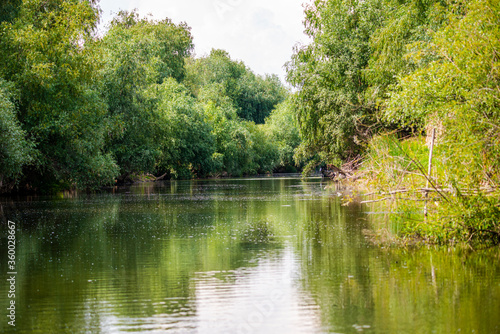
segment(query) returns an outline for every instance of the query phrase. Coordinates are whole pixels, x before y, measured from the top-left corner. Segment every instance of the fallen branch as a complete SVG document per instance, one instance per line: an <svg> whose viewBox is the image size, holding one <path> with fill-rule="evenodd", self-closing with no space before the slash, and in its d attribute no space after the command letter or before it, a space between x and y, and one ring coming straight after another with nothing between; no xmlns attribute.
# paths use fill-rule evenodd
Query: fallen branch
<svg viewBox="0 0 500 334"><path fill-rule="evenodd" d="M388 197L385 197L387 198L384 198L376 200L361 201L360 203L362 204L367 203L371 203L384 201L392 198Z"/></svg>
<svg viewBox="0 0 500 334"><path fill-rule="evenodd" d="M159 181L165 178L166 175L167 177L168 172L160 176L155 178L155 182L158 181Z"/></svg>

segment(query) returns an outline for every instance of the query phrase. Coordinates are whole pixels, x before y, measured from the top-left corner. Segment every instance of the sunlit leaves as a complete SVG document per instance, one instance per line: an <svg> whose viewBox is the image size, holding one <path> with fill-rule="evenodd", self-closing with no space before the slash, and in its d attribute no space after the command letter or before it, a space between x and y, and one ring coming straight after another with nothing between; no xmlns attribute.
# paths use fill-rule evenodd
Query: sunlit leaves
<svg viewBox="0 0 500 334"><path fill-rule="evenodd" d="M199 96L201 90L206 90L207 86L218 89L220 93L227 97L236 111L239 117L261 124L278 103L282 102L285 98L287 93L279 80L276 76L267 76L263 77L256 75L241 62L232 60L226 51L213 49L209 56L190 60L187 65L187 75L185 83L192 91L194 95Z"/></svg>
<svg viewBox="0 0 500 334"><path fill-rule="evenodd" d="M19 92L19 119L25 129L36 144L40 152L38 164L45 174L45 179L58 183L62 182L71 186L90 187L112 182L116 169L113 159L102 152L106 130L105 114L107 110L95 90L95 83L99 81L97 69L100 64L95 52L93 35L99 16L98 10L90 3L86 1L56 0L58 1L35 1L22 2L17 18L9 22L4 22L1 27L0 52L3 61L0 65L0 73L8 80L13 82Z"/></svg>
<svg viewBox="0 0 500 334"><path fill-rule="evenodd" d="M496 1L479 0L467 3L465 13L457 15L453 12L449 16L450 23L436 33L427 50L438 58L427 66L406 77L400 78L398 91L393 96L389 105L388 114L400 117L411 124L421 124L430 119L437 119L444 127L444 138L446 146L441 147L442 154L447 157L453 177L477 185L483 177L490 183L498 183L498 167L500 116L498 109L500 105L499 79L500 29L498 23L500 15L500 6Z"/></svg>
<svg viewBox="0 0 500 334"><path fill-rule="evenodd" d="M141 19L136 12L120 12L112 22L109 30L101 43L105 64L102 70L104 86L104 93L114 125L118 129L111 140L110 149L115 155L124 175L134 172L140 172L151 173L155 171L162 158L165 154L162 150L162 145L155 136L159 134L163 125L158 123L156 109L148 106L149 101L143 95L150 87L160 84L167 78L182 79L184 75L184 58L188 56L192 49L192 38L188 27L184 24L175 25L168 19L160 21L150 20L146 18Z"/></svg>
<svg viewBox="0 0 500 334"><path fill-rule="evenodd" d="M299 126L304 140L302 152L307 152L311 156L319 152L323 159L330 161L348 157L357 153L370 132L368 127L373 121L374 106L364 96L367 86L362 70L367 66L371 53L369 43L370 36L378 26L381 9L378 1L316 1L306 9L306 32L312 39L311 44L297 48L288 67L288 80L299 89L295 95L295 105L297 109Z"/></svg>

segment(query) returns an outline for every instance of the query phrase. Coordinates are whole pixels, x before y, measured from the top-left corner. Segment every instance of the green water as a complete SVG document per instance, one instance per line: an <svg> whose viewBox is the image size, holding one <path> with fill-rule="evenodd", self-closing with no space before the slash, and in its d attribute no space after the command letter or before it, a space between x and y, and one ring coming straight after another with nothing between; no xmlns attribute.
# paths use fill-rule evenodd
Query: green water
<svg viewBox="0 0 500 334"><path fill-rule="evenodd" d="M159 333L500 333L500 252L499 247L481 251L442 249L401 250L369 246L363 230L371 230L373 213L361 205L342 206L336 190L324 190L326 184L318 179L240 179L144 184L93 195L0 199L2 220L0 246L2 282L0 286L0 331L7 333L110 333L130 332ZM7 243L7 219L16 222L16 327L8 324Z"/></svg>

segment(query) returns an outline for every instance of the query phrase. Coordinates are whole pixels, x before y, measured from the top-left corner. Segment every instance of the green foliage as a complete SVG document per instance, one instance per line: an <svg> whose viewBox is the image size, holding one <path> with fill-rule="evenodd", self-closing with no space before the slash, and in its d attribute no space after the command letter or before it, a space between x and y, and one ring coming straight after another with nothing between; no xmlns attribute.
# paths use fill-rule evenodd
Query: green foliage
<svg viewBox="0 0 500 334"><path fill-rule="evenodd" d="M191 90L196 97L200 89L205 86L215 83L221 85L226 95L234 102L239 92L238 80L246 71L245 65L239 61L232 61L227 51L213 49L209 56L189 60L186 65L186 69L187 73L185 83Z"/></svg>
<svg viewBox="0 0 500 334"><path fill-rule="evenodd" d="M387 111L386 106L396 88L397 78L407 75L436 58L428 55L419 59L407 58L407 54L430 40L433 32L446 22L447 1L433 0L426 1L416 0L379 0L357 1L330 0L318 1L306 8L306 33L312 38L312 43L298 48L288 64L288 80L299 89L294 97L300 129L304 141L296 157L301 160L311 159L311 167L324 161L338 165L364 151L366 144L373 135L385 129L401 128L406 131L412 127L409 120L418 115L405 116Z"/></svg>
<svg viewBox="0 0 500 334"><path fill-rule="evenodd" d="M228 53L222 50L212 50L209 56L190 60L187 65L187 74L185 82L195 96L199 96L201 91L208 86L216 87L219 92L228 98L239 117L260 124L264 123L264 119L269 115L276 105L284 100L287 93L276 75L268 76L263 78L255 74L245 66L242 62L231 60Z"/></svg>
<svg viewBox="0 0 500 334"><path fill-rule="evenodd" d="M211 120L214 117L223 117L234 120L238 118L238 116L235 108L233 102L229 96L227 96L226 91L223 85L219 83L211 83L200 88L199 93L197 99L200 103L206 106L210 109L217 108L217 112L207 114Z"/></svg>
<svg viewBox="0 0 500 334"><path fill-rule="evenodd" d="M476 196L466 196L460 195L450 198L450 202L441 202L432 212L425 223L420 220L402 220L403 227L399 233L404 237L423 240L428 243L439 244L467 243L476 247L485 247L500 244L500 210L498 206L498 199L491 196L485 196L479 194ZM418 209L414 207L413 210Z"/></svg>
<svg viewBox="0 0 500 334"><path fill-rule="evenodd" d="M276 77L261 78L255 75L240 62L233 61L225 51L213 50L209 57L188 60L184 77L184 67L163 56L175 54L182 60L189 55L192 46L189 31L185 26L176 26L167 20L159 22L139 19L136 13L120 13L102 42L106 63L103 71L105 92L111 114L118 130L109 144L117 159L124 175L134 172L168 172L172 178L186 178L226 172L232 175L254 174L260 171L272 171L275 164L275 151L268 142L262 127L257 127L252 123L242 121L240 117L262 122L274 106L284 97L285 91ZM174 79L181 81L188 87L193 97L189 97L184 86L175 83ZM160 47L167 40L171 49ZM171 78L160 84L160 79ZM177 72L169 69L182 69Z"/></svg>
<svg viewBox="0 0 500 334"><path fill-rule="evenodd" d="M4 22L5 21L9 22L13 20L18 14L21 6L22 0L3 0L0 4L0 23Z"/></svg>
<svg viewBox="0 0 500 334"><path fill-rule="evenodd" d="M492 0L456 1L422 0L370 0L366 1L318 0L306 8L305 30L312 40L311 44L298 48L288 66L288 80L299 89L293 98L303 143L294 151L298 160L310 160L304 171L308 171L324 161L338 164L367 148L363 170L370 178L371 185L390 197L397 193L406 194L416 200L430 200L428 224L408 224L410 231L425 230L424 237L440 242L455 240L481 240L486 236L498 235L498 226L492 223L498 216L498 188L500 181L500 94L499 89L500 19L500 3ZM437 137L433 160L433 172L427 176L428 149L419 134L437 128ZM436 194L425 198L422 188L431 187ZM410 133L414 137L401 140L395 135L387 135L388 129L400 137Z"/></svg>
<svg viewBox="0 0 500 334"><path fill-rule="evenodd" d="M138 86L155 83L161 83L164 78L171 77L181 81L185 76L184 59L189 56L193 48L192 39L189 27L184 23L176 25L168 18L159 21L146 18L140 18L137 12L120 11L113 20L103 40L106 62L105 75L119 78L121 81L115 83L125 89L133 89ZM108 85L113 84L108 81Z"/></svg>
<svg viewBox="0 0 500 334"><path fill-rule="evenodd" d="M390 199L393 207L388 210L398 212L390 217L392 232L405 238L438 244L467 242L476 246L492 245L500 242L500 215L498 189L484 187L484 182L480 187L466 182L472 177L455 182L445 187L452 174L452 169L441 155L440 150L434 150L432 175L427 175L428 150L422 138L412 138L402 141L391 135L375 137L371 142L362 170L367 176L367 183L371 189L376 189L386 200ZM424 222L423 212L424 202L429 213ZM424 189L436 187L439 192L433 191L426 195ZM432 182L431 186L427 181L427 176ZM472 188L465 187L466 184Z"/></svg>
<svg viewBox="0 0 500 334"><path fill-rule="evenodd" d="M115 130L114 135L109 142L109 148L114 154L121 169L121 174L127 175L133 172L153 173L165 153L161 151L164 145L157 140L165 126L157 123L158 115L153 108L147 108L148 103L142 94L153 85L161 84L165 78L174 78L180 81L184 76L184 58L189 55L192 49L192 39L188 28L185 24L175 25L168 19L157 21L139 18L136 12L120 12L112 22L109 30L99 46L103 49L104 63L102 73L105 99L109 107L109 111Z"/></svg>
<svg viewBox="0 0 500 334"><path fill-rule="evenodd" d="M425 42L429 42L433 33L445 22L446 14L446 1L438 0L409 0L405 1L393 0L387 0L383 2L384 10L380 13L383 18L381 25L370 37L370 47L372 51L368 66L364 71L369 87L366 93L368 99L375 99L377 104L383 108L399 77L407 75L427 64L434 57L423 57L417 61L406 56L410 52ZM389 125L401 122L382 113L382 117ZM391 116L398 117L399 113ZM404 127L407 124L400 124Z"/></svg>
<svg viewBox="0 0 500 334"><path fill-rule="evenodd" d="M26 133L22 128L16 117L16 110L12 100L11 86L5 81L0 78L0 191L2 191L2 183L9 180L16 179L22 172L22 168L33 161L34 152L32 143L26 137Z"/></svg>
<svg viewBox="0 0 500 334"><path fill-rule="evenodd" d="M405 117L416 115L419 122L426 121L428 128L436 126L441 129L439 143L435 151L435 159L440 166L434 182L452 191L446 202L439 206L431 217L433 222L424 235L432 237L437 242L462 241L475 242L499 242L499 206L498 187L500 180L500 120L499 107L500 93L497 88L500 81L499 67L500 39L500 29L498 24L500 16L500 5L497 1L478 0L467 2L459 2L459 10L450 11L448 24L437 32L428 46L413 55L417 60L427 52L437 59L406 77L402 78L399 83L399 90L389 104L391 113L403 113ZM403 111L398 105L403 105Z"/></svg>
<svg viewBox="0 0 500 334"><path fill-rule="evenodd" d="M250 134L250 141L248 148L250 151L251 161L247 173L257 174L258 173L272 173L273 169L278 165L278 156L279 152L275 142L272 141L267 131L265 125L246 121L243 123Z"/></svg>
<svg viewBox="0 0 500 334"><path fill-rule="evenodd" d="M236 116L236 112L232 106L223 103L219 104L209 99L208 93L201 104L205 114L205 118L212 130L212 133L215 139L215 152L212 157L214 169L216 173L226 172L230 175L236 176L247 175L251 175L259 173L271 172L278 163L278 150L275 144L271 139L267 130L266 125L256 124L254 122L243 120Z"/></svg>
<svg viewBox="0 0 500 334"><path fill-rule="evenodd" d="M365 157L365 161L363 165L363 172L367 173L367 179L372 187L382 191L388 191L392 189L396 189L402 186L413 189L425 187L426 181L424 176L421 172L422 166L427 166L429 150L425 145L425 138L419 137L414 137L403 140L399 140L395 135L385 135L375 136L370 142Z"/></svg>
<svg viewBox="0 0 500 334"><path fill-rule="evenodd" d="M157 170L161 173L168 172L175 178L190 178L194 175L204 176L212 172L214 167L211 160L214 153L214 139L209 125L205 122L203 113L199 111L195 103L195 99L189 95L187 88L171 77L159 85L151 85L144 94L154 119L152 123L154 130L150 134L161 153L161 157L158 161Z"/></svg>
<svg viewBox="0 0 500 334"><path fill-rule="evenodd" d="M238 109L238 115L242 118L252 121L258 124L263 124L267 115L268 117L276 105L284 100L286 96L286 92L281 83L276 75L262 77L258 76L247 70L247 72L239 79L240 93L236 98L236 102Z"/></svg>
<svg viewBox="0 0 500 334"><path fill-rule="evenodd" d="M452 11L449 16L450 23L435 34L430 44L412 56L418 59L426 52L431 53L436 59L427 66L401 79L398 90L393 96L389 104L388 113L401 114L413 124L418 125L425 121L431 126L442 128L440 142L436 153L446 164L449 178L442 181L447 184L456 183L466 187L477 187L481 185L498 186L500 179L499 167L500 159L500 122L499 105L500 93L497 88L500 80L500 75L498 70L500 46L500 29L498 25L498 19L500 15L500 6L496 1L477 1L467 2L463 15L457 15Z"/></svg>
<svg viewBox="0 0 500 334"><path fill-rule="evenodd" d="M274 111L270 114L265 123L270 134L270 141L276 146L277 146L279 158L279 166L281 167L294 166L294 156L296 148L300 145L301 140L295 114L294 107L290 100L286 100L286 101L278 105Z"/></svg>
<svg viewBox="0 0 500 334"><path fill-rule="evenodd" d="M254 74L242 63L231 60L227 52L220 50L213 50L209 56L197 59L190 59L187 65L187 74L184 82L196 98L205 115L206 122L210 125L215 141L215 151L212 157L213 171L218 174L226 172L230 175L236 176L270 172L279 165L278 149L267 124L261 125L277 104L284 99L286 92L276 76L260 77Z"/></svg>
<svg viewBox="0 0 500 334"><path fill-rule="evenodd" d="M240 176L244 174L256 173L255 167L252 163L249 147L250 141L250 133L246 128L243 121L235 117L227 118L228 112L217 105L212 101L207 101L201 105L205 114L205 118L212 130L212 134L215 139L215 151L213 155L214 162L214 166L219 167L215 171L219 173L224 171L233 176ZM234 109L231 114L235 115Z"/></svg>
<svg viewBox="0 0 500 334"><path fill-rule="evenodd" d="M92 187L112 182L116 171L116 166L111 156L103 152L104 142L107 126L105 119L106 109L96 91L94 83L99 80L97 69L100 63L94 48L93 32L98 21L98 10L86 1L57 0L48 2L35 0L23 2L18 15L14 20L2 24L0 34L0 56L3 60L0 66L0 74L14 84L19 94L19 120L39 150L39 170L31 169L31 173L39 175L43 173L46 178L52 178L57 182L62 181L78 187Z"/></svg>
<svg viewBox="0 0 500 334"><path fill-rule="evenodd" d="M269 172L279 165L279 154L273 136L279 131L262 124L277 104L283 101L288 93L276 76L257 76L240 61L233 61L225 51L215 50L209 56L198 59L190 58L193 47L190 29L185 23L175 24L169 19L159 20L140 18L136 11L118 13L102 38L97 37L96 30L100 12L96 0L41 0L25 1L9 0L0 4L0 127L0 187L11 187L21 180L28 189L53 191L70 188L93 189L147 173L164 174L170 178L189 178L223 174L240 175Z"/></svg>
<svg viewBox="0 0 500 334"><path fill-rule="evenodd" d="M287 65L288 81L300 89L295 93L294 100L304 147L301 151L306 153L311 157L319 153L322 160L335 161L356 155L360 150L363 143L369 138L375 107L371 101L365 99L365 92L368 86L362 71L368 64L371 55L370 44L370 37L374 30L378 28L382 10L379 1L340 1L336 0L318 1L306 8L306 32L312 39L311 44L296 49L291 61Z"/></svg>

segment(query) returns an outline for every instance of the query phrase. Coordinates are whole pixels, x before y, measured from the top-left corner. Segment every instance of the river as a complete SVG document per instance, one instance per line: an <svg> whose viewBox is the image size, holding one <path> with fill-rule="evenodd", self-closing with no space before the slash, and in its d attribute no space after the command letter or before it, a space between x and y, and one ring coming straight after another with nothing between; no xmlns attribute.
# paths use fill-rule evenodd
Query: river
<svg viewBox="0 0 500 334"><path fill-rule="evenodd" d="M2 276L8 278L8 219L15 224L15 298L8 297L10 284L4 277L0 285L0 332L7 333L273 333L500 333L500 251L498 247L482 250L443 248L410 249L370 245L365 233L373 228L375 213L355 201L344 207L338 192L319 179L280 178L181 181L146 183L106 191L96 194L76 194L0 199L2 220L0 252ZM15 327L8 324L8 306L15 300Z"/></svg>

